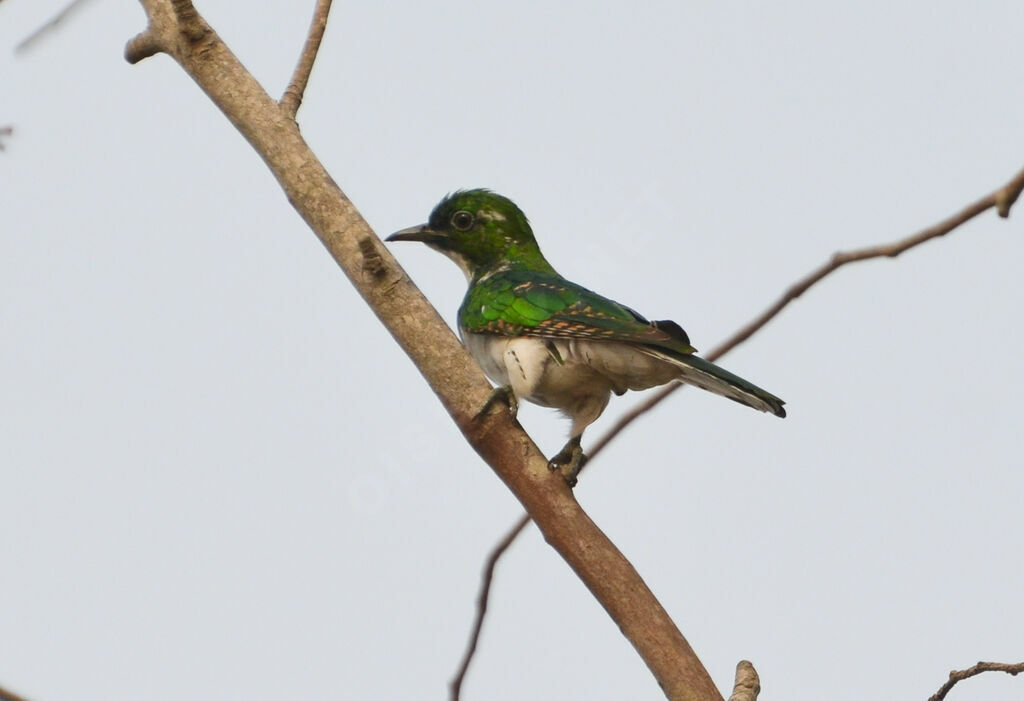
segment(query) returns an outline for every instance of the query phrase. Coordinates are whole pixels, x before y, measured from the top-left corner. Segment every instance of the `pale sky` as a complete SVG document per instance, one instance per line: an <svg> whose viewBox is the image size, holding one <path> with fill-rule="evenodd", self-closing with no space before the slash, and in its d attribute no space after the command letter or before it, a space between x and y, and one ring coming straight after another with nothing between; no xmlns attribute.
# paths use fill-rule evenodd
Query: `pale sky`
<svg viewBox="0 0 1024 701"><path fill-rule="evenodd" d="M66 0L6 0L0 4L0 125L15 126L0 157L0 563L0 683L34 701L317 698L442 699L466 641L484 555L521 512L513 496L467 445L421 378L291 207L260 159L182 70L164 55L128 67L122 47L145 23L138 3L95 0L27 53L12 50ZM704 351L723 340L834 251L895 240L936 222L1003 184L1024 165L1024 3L1007 2L720 3L337 3L299 118L304 136L379 235L424 221L435 202L454 188L491 186L525 210L550 261L564 274L653 318L675 318ZM955 667L1024 659L1024 571L1019 548L1024 497L1022 331L1024 208L1002 221L993 212L905 256L846 268L816 287L720 364L787 400L784 422L689 388L635 424L587 468L577 498L647 580L727 697L737 660L753 660L767 699L927 699ZM662 699L640 658L571 571L531 526L501 563L481 646L463 691L466 699ZM283 91L305 36L313 3L203 1L197 7L273 96ZM408 272L451 323L464 292L464 277L442 256L410 243L393 249ZM1024 679L994 674L966 682L950 699L1020 700ZM563 445L568 424L551 411L524 405L521 422L549 454ZM642 395L619 397L584 438L585 449Z"/></svg>

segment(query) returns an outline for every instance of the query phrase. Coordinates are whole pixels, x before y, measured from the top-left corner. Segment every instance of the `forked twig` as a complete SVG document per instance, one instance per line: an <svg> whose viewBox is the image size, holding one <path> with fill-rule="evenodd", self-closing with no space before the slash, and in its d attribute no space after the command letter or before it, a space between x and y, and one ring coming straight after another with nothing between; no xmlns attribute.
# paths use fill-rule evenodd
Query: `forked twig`
<svg viewBox="0 0 1024 701"><path fill-rule="evenodd" d="M779 299L758 316L704 356L708 360L715 361L751 337L791 303L824 278L847 264L883 257L895 257L930 240L943 236L989 209L996 208L1000 217L1006 218L1024 189L1024 170L1021 170L1005 185L950 217L907 238L891 243L836 253L826 262L789 287ZM476 615L458 672L451 682L451 699L458 699L460 686L476 650L483 623L494 570L497 562L530 520L524 513L492 549L487 559L481 582ZM588 467L603 449L630 424L685 384L674 383L663 388L625 414L598 440L589 452Z"/></svg>
<svg viewBox="0 0 1024 701"><path fill-rule="evenodd" d="M280 100L281 107L294 119L301 104L308 81L325 31L332 0L318 0L305 44L288 87Z"/></svg>

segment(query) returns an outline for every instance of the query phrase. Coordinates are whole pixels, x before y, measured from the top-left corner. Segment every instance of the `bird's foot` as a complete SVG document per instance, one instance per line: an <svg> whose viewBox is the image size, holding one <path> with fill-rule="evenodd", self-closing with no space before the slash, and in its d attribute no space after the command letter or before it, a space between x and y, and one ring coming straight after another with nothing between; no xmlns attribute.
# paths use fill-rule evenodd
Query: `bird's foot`
<svg viewBox="0 0 1024 701"><path fill-rule="evenodd" d="M560 472L570 488L574 487L577 483L578 474L582 470L588 459L584 454L580 444L581 436L576 436L568 441L561 451L550 459L548 464L549 470Z"/></svg>
<svg viewBox="0 0 1024 701"><path fill-rule="evenodd" d="M497 402L501 401L506 403L510 414L513 419L516 419L519 406L519 402L510 385L494 388L483 405L474 418L474 420L478 420L484 417L493 407Z"/></svg>

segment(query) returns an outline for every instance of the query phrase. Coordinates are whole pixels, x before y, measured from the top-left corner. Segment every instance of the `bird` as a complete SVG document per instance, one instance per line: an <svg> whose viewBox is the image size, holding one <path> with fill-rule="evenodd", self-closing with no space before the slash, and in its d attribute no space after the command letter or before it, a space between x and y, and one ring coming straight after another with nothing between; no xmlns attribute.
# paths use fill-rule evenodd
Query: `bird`
<svg viewBox="0 0 1024 701"><path fill-rule="evenodd" d="M559 410L571 419L570 440L548 463L550 469L561 473L571 488L587 459L581 444L583 431L602 414L611 397L679 380L779 417L787 416L782 399L698 356L682 326L670 320L650 321L632 309L562 277L543 255L526 216L513 201L488 189L468 189L451 192L434 207L427 222L388 235L387 242L419 241L452 259L467 277L468 289L458 311L457 322L462 342L489 378L498 386L480 413L502 396L515 417L520 399Z"/></svg>

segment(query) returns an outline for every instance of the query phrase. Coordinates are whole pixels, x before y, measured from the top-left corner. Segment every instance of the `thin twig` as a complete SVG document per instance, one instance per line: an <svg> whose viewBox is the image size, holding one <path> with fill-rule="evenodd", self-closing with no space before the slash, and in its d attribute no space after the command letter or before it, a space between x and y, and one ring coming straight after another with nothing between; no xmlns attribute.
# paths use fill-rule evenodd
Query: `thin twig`
<svg viewBox="0 0 1024 701"><path fill-rule="evenodd" d="M1005 218L1024 189L1024 170L1020 170L1007 184L948 218L907 238L888 244L836 253L825 263L795 283L768 309L704 356L707 360L715 361L741 344L762 328L792 302L821 280L841 267L850 263L882 257L895 257L912 248L948 233L987 210L996 207L999 215ZM485 602L482 608L478 604L477 613L458 675L452 682L452 699L459 698L456 683L460 682L476 649L486 610L486 603L495 565L518 535L530 521L529 516L523 514L492 549L488 557L477 600ZM588 453L589 459L585 466L590 466L597 455L630 424L685 384L673 383L663 388L625 414L606 432L599 438Z"/></svg>
<svg viewBox="0 0 1024 701"><path fill-rule="evenodd" d="M953 687L960 681L988 671L1002 671L1014 676L1024 671L1024 662L1014 664L989 662L979 662L973 666L964 670L950 672L949 678L928 701L942 701Z"/></svg>
<svg viewBox="0 0 1024 701"><path fill-rule="evenodd" d="M1006 185L966 207L958 213L905 239L888 244L873 246L834 254L829 260L795 283L774 303L773 305L703 357L714 362L747 340L810 288L835 271L847 264L883 257L893 258L932 239L943 236L992 207L998 207L1001 217L1004 204L1007 217L1010 208L1024 189L1024 169ZM658 404L672 393L684 385L676 383L664 388L623 416L598 440L590 454L591 460L609 442L638 417Z"/></svg>
<svg viewBox="0 0 1024 701"><path fill-rule="evenodd" d="M16 45L14 50L16 54L22 53L30 48L43 36L55 28L71 15L71 13L88 0L73 0L68 5L35 31Z"/></svg>
<svg viewBox="0 0 1024 701"><path fill-rule="evenodd" d="M332 0L317 0L307 39L290 83L280 101L282 107L290 117L294 118L301 104L308 81L325 31Z"/></svg>
<svg viewBox="0 0 1024 701"><path fill-rule="evenodd" d="M742 659L737 665L733 692L728 701L756 701L761 690L759 677L751 662Z"/></svg>
<svg viewBox="0 0 1024 701"><path fill-rule="evenodd" d="M450 683L450 701L459 701L462 684L477 647L488 605L491 584L498 561L501 556L530 521L529 517L523 517L517 526L509 531L504 538L493 551L486 561L482 576L482 583L478 594L476 615L468 646L464 653L460 667Z"/></svg>

